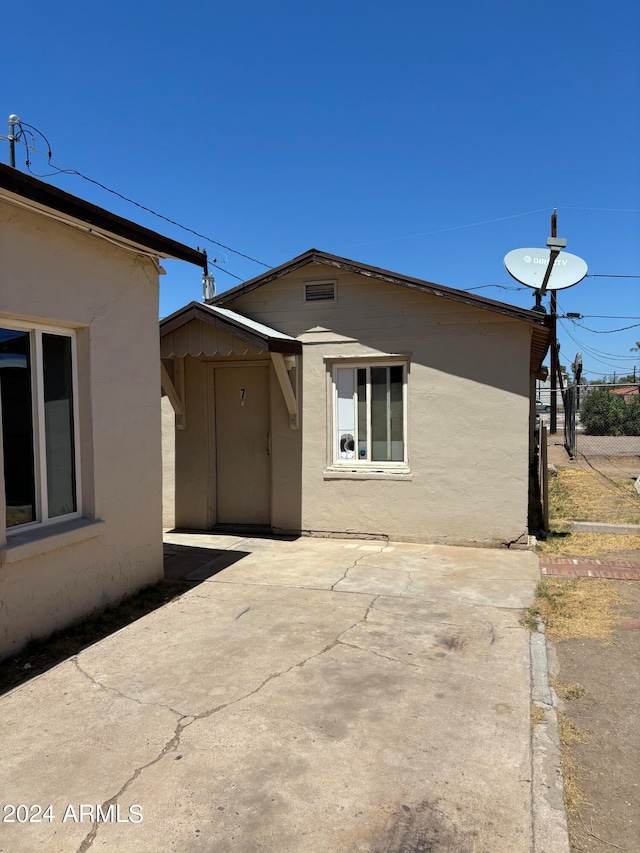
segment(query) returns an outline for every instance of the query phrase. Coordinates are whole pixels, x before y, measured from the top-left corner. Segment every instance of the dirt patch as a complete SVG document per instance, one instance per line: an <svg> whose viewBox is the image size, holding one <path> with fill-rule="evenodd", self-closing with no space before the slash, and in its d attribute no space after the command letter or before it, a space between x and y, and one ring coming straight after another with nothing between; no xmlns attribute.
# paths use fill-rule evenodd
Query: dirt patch
<svg viewBox="0 0 640 853"><path fill-rule="evenodd" d="M631 581L601 581L621 603L613 608L617 618L610 630L607 643L587 636L556 642L555 651L557 660L556 685L566 688L562 720L572 727L563 742L563 768L569 789L568 810L572 851L583 853L602 853L613 850L638 851L637 807L638 801L638 784L637 769L640 764L640 717L637 710L637 699L640 689L640 630L624 627L640 617L640 583ZM571 731L580 733L580 737L571 739ZM585 580L589 585L598 581Z"/></svg>
<svg viewBox="0 0 640 853"><path fill-rule="evenodd" d="M474 837L477 833L460 831L456 824L446 812L438 806L438 802L423 801L412 805L403 804L389 819L381 840L372 847L372 853L461 853L475 848Z"/></svg>

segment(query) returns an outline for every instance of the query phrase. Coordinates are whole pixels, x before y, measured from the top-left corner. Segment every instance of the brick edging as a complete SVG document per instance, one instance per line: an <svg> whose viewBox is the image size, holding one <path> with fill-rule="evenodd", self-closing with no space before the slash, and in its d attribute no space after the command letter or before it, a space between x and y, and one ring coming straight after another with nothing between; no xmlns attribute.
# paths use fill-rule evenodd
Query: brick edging
<svg viewBox="0 0 640 853"><path fill-rule="evenodd" d="M541 573L545 576L574 577L585 577L624 580L640 580L640 561L618 560L600 560L593 558L550 558L540 558Z"/></svg>

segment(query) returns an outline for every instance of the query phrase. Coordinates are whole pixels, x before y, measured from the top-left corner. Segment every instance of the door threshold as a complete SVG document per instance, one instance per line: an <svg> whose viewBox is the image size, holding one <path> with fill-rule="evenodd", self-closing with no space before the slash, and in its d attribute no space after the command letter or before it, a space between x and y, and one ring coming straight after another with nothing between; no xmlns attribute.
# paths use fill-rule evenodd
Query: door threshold
<svg viewBox="0 0 640 853"><path fill-rule="evenodd" d="M211 532L216 533L255 535L262 535L271 534L272 530L271 526L267 524L252 524L230 523L217 524L211 528Z"/></svg>

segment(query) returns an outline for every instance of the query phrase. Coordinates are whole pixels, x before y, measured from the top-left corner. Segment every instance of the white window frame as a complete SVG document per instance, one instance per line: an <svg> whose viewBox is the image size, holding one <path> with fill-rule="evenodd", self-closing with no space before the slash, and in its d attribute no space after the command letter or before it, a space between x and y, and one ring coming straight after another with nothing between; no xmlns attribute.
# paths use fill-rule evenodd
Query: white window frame
<svg viewBox="0 0 640 853"><path fill-rule="evenodd" d="M409 366L408 359L386 359L364 358L360 360L333 361L331 372L331 401L332 425L331 446L329 464L334 469L350 469L366 471L379 471L408 470L408 380ZM379 461L371 460L372 443L370 438L367 442L367 459L360 459L357 455L358 442L357 393L357 382L354 382L354 429L355 457L350 459L340 458L340 435L338 427L338 392L337 371L343 369L368 369L367 388L367 435L371 437L371 392L370 371L371 367L403 367L402 394L403 418L403 460Z"/></svg>
<svg viewBox="0 0 640 853"><path fill-rule="evenodd" d="M33 423L36 520L5 528L7 537L82 517L78 385L77 343L75 330L58 326L30 323L0 316L0 328L29 333L30 348L32 423ZM76 508L75 512L48 518L48 507L45 434L44 388L44 373L42 339L43 333L67 337L71 339L73 412L73 426ZM0 439L2 438L0 420Z"/></svg>

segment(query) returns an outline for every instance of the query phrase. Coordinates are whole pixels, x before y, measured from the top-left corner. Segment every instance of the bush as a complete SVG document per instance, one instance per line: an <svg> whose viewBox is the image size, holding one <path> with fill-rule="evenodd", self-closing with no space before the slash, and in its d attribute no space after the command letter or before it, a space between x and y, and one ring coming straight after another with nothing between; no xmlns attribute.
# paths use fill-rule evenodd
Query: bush
<svg viewBox="0 0 640 853"><path fill-rule="evenodd" d="M581 419L586 434L593 435L622 436L640 436L640 398L637 397L627 404L621 395L614 394L606 388L595 388L587 393L581 408Z"/></svg>

